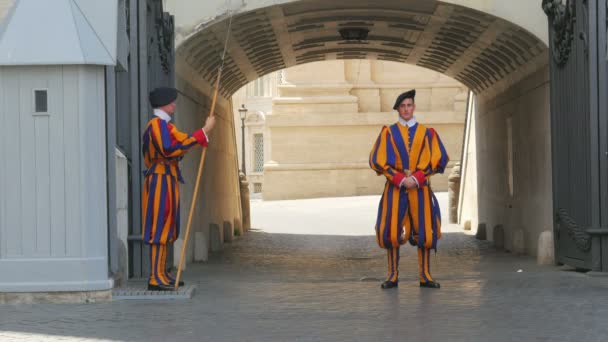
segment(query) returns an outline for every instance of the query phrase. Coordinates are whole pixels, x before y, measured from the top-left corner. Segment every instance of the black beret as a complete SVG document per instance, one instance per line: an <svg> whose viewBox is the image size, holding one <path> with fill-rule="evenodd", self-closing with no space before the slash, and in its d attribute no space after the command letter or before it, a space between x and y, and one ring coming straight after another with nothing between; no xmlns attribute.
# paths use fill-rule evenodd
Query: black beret
<svg viewBox="0 0 608 342"><path fill-rule="evenodd" d="M397 110L400 105L402 101L408 98L414 99L416 94L416 90L414 89L412 89L412 90L405 92L398 96L393 108L395 110Z"/></svg>
<svg viewBox="0 0 608 342"><path fill-rule="evenodd" d="M149 99L150 103L153 108L158 108L169 104L173 102L177 99L178 94L175 88L164 87L160 87L155 89L149 93Z"/></svg>

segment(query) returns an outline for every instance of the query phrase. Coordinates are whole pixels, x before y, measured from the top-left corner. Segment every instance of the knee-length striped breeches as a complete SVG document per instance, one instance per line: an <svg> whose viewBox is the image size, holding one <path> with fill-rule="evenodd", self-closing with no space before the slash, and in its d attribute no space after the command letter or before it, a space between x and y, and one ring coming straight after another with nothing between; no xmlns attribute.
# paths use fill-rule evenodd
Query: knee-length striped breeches
<svg viewBox="0 0 608 342"><path fill-rule="evenodd" d="M150 174L145 177L142 200L142 206L143 242L150 244L164 245L175 241L179 235L180 223L180 215L179 184L176 176L161 174Z"/></svg>

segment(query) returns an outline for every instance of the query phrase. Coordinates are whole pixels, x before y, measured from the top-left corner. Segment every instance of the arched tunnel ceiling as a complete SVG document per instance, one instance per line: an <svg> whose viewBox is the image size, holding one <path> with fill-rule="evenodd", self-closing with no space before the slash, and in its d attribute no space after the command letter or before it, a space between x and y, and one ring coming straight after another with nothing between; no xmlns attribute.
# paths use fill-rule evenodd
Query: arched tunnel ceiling
<svg viewBox="0 0 608 342"><path fill-rule="evenodd" d="M341 3L325 0L313 0L268 7L234 16L221 86L221 95L228 97L245 84L273 71L308 62L338 59L374 59L408 63L431 69L452 77L476 92L482 92L498 83L512 84L538 65L547 50L545 44L533 35L521 28L504 20L472 9L435 1L417 0L378 0L371 8L368 1L360 0ZM200 28L180 45L177 52L178 63L186 63L188 72L201 77L210 85L215 80L228 27L228 19L218 21ZM365 41L344 41L338 31L346 27L366 28L370 33Z"/></svg>

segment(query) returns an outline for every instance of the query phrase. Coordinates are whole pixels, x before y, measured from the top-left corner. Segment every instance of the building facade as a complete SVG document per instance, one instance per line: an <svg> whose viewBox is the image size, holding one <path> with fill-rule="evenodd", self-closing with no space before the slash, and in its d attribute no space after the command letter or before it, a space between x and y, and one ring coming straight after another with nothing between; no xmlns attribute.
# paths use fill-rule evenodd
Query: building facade
<svg viewBox="0 0 608 342"><path fill-rule="evenodd" d="M459 82L434 71L415 66L385 61L347 60L344 61L316 62L290 68L264 77L249 84L235 93L232 99L235 110L235 120L239 118L237 109L244 104L248 111L245 127L245 163L252 194L260 194L266 200L348 196L377 194L384 181L370 171L367 160L371 146L382 126L394 123L399 115L392 108L396 97L402 92L413 88L417 89L416 116L420 122L437 130L444 141L451 159L445 174L434 177L433 186L436 191L447 191L447 178L452 166L461 159L464 125L468 89ZM240 140L241 130L237 126L237 135Z"/></svg>
<svg viewBox="0 0 608 342"><path fill-rule="evenodd" d="M278 94L279 86L282 82L283 71L277 71L262 77L248 84L236 92L232 98L239 165L242 172L243 156L242 150L243 128L245 139L245 169L252 198L261 198L264 187L264 164L269 160L270 150L270 143L268 130L266 124L266 118L273 112L273 100ZM245 120L241 120L239 112L243 105L247 110Z"/></svg>

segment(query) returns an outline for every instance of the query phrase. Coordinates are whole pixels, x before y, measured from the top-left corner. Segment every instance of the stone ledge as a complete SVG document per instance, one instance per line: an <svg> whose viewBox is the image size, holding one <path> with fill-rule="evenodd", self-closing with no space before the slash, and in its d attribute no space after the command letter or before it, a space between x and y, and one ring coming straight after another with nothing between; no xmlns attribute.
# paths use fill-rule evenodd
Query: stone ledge
<svg viewBox="0 0 608 342"><path fill-rule="evenodd" d="M356 89L396 89L404 91L410 89L422 90L443 89L450 89L467 88L463 84L456 80L453 82L440 81L428 82L418 82L414 81L409 83L369 83L371 84L357 83L352 85L353 90Z"/></svg>
<svg viewBox="0 0 608 342"><path fill-rule="evenodd" d="M316 163L312 162L308 163L278 163L275 161L269 161L264 164L264 172L283 171L307 171L330 170L330 171L337 170L360 170L358 169L370 170L369 162L356 162L334 163ZM448 162L446 169L447 170L451 169L458 160ZM447 177L447 173L443 175Z"/></svg>
<svg viewBox="0 0 608 342"><path fill-rule="evenodd" d="M604 279L608 278L608 272L590 271L585 273L586 276L594 278L604 278Z"/></svg>
<svg viewBox="0 0 608 342"><path fill-rule="evenodd" d="M293 163L283 163L279 164L274 162L269 162L264 165L265 172L284 171L307 171L328 170L332 170L369 169L369 164L364 162L360 163L303 163L299 164Z"/></svg>
<svg viewBox="0 0 608 342"><path fill-rule="evenodd" d="M197 286L189 285L178 289L178 291L149 291L145 288L138 287L132 288L122 288L114 289L113 294L113 300L164 300L187 299L191 299L195 292Z"/></svg>
<svg viewBox="0 0 608 342"><path fill-rule="evenodd" d="M308 127L331 126L378 126L394 124L397 120L397 113L393 111L389 112L344 112L336 111L328 115L328 113L274 113L266 117L266 123L267 127ZM417 116L418 120L427 127L460 126L464 125L465 116L454 111L421 111Z"/></svg>
<svg viewBox="0 0 608 342"><path fill-rule="evenodd" d="M107 302L112 301L112 290L105 290L101 291L92 291L70 292L29 292L19 293L15 292L9 293L0 293L0 304L63 304L84 303Z"/></svg>
<svg viewBox="0 0 608 342"><path fill-rule="evenodd" d="M300 104L347 104L358 103L358 99L356 96L348 95L330 95L328 96L285 96L273 98L272 102L275 105Z"/></svg>

